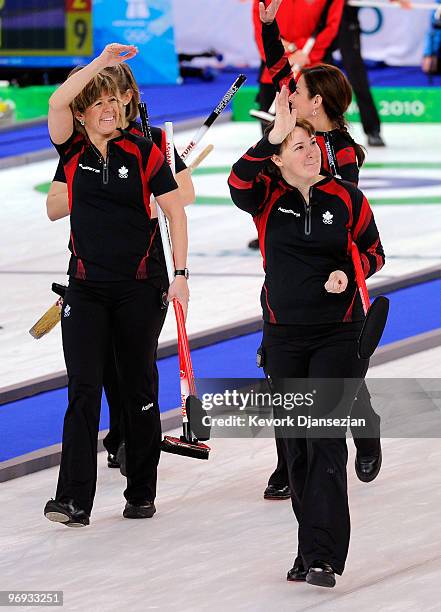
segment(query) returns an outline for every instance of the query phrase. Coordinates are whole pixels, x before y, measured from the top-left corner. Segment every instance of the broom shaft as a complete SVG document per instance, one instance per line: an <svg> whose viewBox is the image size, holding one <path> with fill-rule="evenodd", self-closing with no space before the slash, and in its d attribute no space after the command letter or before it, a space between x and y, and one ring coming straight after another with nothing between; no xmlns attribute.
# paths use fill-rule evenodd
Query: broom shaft
<svg viewBox="0 0 441 612"><path fill-rule="evenodd" d="M370 300L368 292L365 278L363 270L360 256L358 248L355 242L352 242L351 251L352 260L354 265L355 271L356 280L358 288L362 303L364 314L366 315L369 309L370 305Z"/></svg>

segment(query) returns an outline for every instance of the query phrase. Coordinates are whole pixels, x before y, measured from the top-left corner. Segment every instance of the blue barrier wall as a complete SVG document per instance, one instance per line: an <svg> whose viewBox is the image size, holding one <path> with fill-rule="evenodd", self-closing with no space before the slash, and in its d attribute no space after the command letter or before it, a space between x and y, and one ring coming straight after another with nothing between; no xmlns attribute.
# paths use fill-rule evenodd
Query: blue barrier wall
<svg viewBox="0 0 441 612"><path fill-rule="evenodd" d="M38 394L32 397L0 406L0 429L1 435L0 462L60 442L65 409L67 405L67 388ZM441 327L441 279L399 290L388 294L391 304L389 319L380 345L384 345ZM221 342L192 351L193 366L198 378L254 378L262 376L262 371L255 366L255 353L260 343L261 333L259 332ZM178 358L174 356L159 360L158 365L160 378L160 405L163 412L177 407L180 403L178 368ZM108 408L104 396L100 427L104 429L108 428Z"/></svg>

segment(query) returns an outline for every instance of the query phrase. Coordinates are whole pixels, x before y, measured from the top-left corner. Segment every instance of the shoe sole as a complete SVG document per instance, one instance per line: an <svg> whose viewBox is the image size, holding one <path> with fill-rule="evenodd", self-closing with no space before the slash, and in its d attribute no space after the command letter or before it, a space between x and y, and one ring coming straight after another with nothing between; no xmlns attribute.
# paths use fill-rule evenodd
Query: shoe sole
<svg viewBox="0 0 441 612"><path fill-rule="evenodd" d="M48 511L50 512L45 513L45 517L50 521L60 523L68 527L77 528L87 526L83 523L76 522L71 520L69 516L60 512L52 511Z"/></svg>
<svg viewBox="0 0 441 612"><path fill-rule="evenodd" d="M264 499L268 500L272 500L274 501L290 499L291 498L290 494L289 496L265 496L264 494Z"/></svg>
<svg viewBox="0 0 441 612"><path fill-rule="evenodd" d="M265 495L264 494L263 499L268 499L271 501L282 501L285 499L291 499L291 495L287 495L283 497L270 497L269 495Z"/></svg>
<svg viewBox="0 0 441 612"><path fill-rule="evenodd" d="M306 582L306 576L302 578L288 578L287 576L287 581L290 582Z"/></svg>
<svg viewBox="0 0 441 612"><path fill-rule="evenodd" d="M306 582L311 585L316 586L330 588L334 587L336 583L335 577L320 573L314 574L310 575L309 573L306 577Z"/></svg>
<svg viewBox="0 0 441 612"><path fill-rule="evenodd" d="M140 519L151 518L154 516L155 512L143 515L134 515L123 512L123 517L129 519Z"/></svg>
<svg viewBox="0 0 441 612"><path fill-rule="evenodd" d="M45 513L46 518L51 521L53 522L66 523L70 520L69 516L60 512L52 511L48 511L50 512Z"/></svg>

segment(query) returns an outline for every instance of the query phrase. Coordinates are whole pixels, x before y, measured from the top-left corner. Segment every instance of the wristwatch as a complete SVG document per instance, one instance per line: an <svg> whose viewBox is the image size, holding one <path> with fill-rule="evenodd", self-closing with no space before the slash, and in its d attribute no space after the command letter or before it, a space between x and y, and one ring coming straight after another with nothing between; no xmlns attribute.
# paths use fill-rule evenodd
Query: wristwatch
<svg viewBox="0 0 441 612"><path fill-rule="evenodd" d="M189 278L189 272L188 268L184 268L186 269L176 269L174 273L175 277L178 276L184 276L186 280L187 279Z"/></svg>

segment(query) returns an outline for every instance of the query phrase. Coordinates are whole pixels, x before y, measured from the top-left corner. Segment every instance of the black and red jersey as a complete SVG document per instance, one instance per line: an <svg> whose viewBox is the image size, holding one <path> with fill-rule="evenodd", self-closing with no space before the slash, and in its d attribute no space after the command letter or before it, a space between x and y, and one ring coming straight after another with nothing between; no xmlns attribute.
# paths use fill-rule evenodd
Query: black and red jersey
<svg viewBox="0 0 441 612"><path fill-rule="evenodd" d="M345 130L334 129L326 132L316 131L317 142L321 150L322 156L322 170L335 176L338 176L344 180L352 183L358 186L359 178L359 168L355 149Z"/></svg>
<svg viewBox="0 0 441 612"><path fill-rule="evenodd" d="M156 144L165 157L166 151L166 136L164 130L157 127L151 127L152 141ZM60 159L57 166L53 181L66 183L66 178L62 161ZM143 136L141 125L135 121L131 121L127 127L127 131L139 136ZM175 166L176 174L186 169L186 165L175 148Z"/></svg>
<svg viewBox="0 0 441 612"><path fill-rule="evenodd" d="M69 248L72 254L68 274L76 278L94 280L123 280L129 278L154 279L163 275L160 253L154 243L157 225L150 223L150 195L159 196L178 188L163 155L157 146L149 140L126 131L120 130L120 135L108 142L106 160L85 135L75 132L65 143L55 146L62 160L68 188L71 230Z"/></svg>
<svg viewBox="0 0 441 612"><path fill-rule="evenodd" d="M363 320L363 312L355 281L355 275L350 255L351 241L355 240L360 252L365 276L369 277L384 266L384 254L371 208L363 193L353 184L328 175L310 188L310 202L306 202L300 191L290 185L281 178L272 177L264 172L265 165L278 148L265 137L234 164L228 181L233 202L241 209L251 214L257 228L265 275L261 298L264 320L271 323L290 324L312 324ZM347 274L349 281L347 289L341 294L328 293L324 286L331 272L341 270Z"/></svg>
<svg viewBox="0 0 441 612"><path fill-rule="evenodd" d="M163 252L162 241L159 230L157 217L151 219L151 230L154 235L153 248L157 251L157 255L161 263L162 273L162 278L161 285L165 288L168 284L168 279L164 254ZM166 136L165 131L157 127L151 126L152 140L158 147L165 157L166 151ZM66 183L66 178L62 161L60 157L53 180L59 182ZM175 168L176 174L188 168L175 148ZM138 122L134 121L129 123L127 131L138 136L142 136L142 127Z"/></svg>
<svg viewBox="0 0 441 612"><path fill-rule="evenodd" d="M357 185L359 178L359 169L353 141L345 130L335 129L328 132L316 132L317 140L322 152L322 169ZM262 38L266 56L267 66L274 85L279 91L284 84L293 94L296 88L296 83L288 60L285 54L276 19L270 25L262 24Z"/></svg>
<svg viewBox="0 0 441 612"><path fill-rule="evenodd" d="M326 18L321 29L318 33L312 50L309 55L311 65L317 64L323 60L327 51L331 46L338 33L344 4L344 0L284 0L278 10L277 17L282 37L289 42L295 44L296 48L301 50L307 41L315 32L324 14ZM268 62L265 61L266 50L262 38L262 24L259 14L259 0L253 0L253 23L256 43L262 60L268 66ZM268 70L264 70L260 79L262 83L271 83L271 77ZM288 53L284 56L287 60Z"/></svg>

